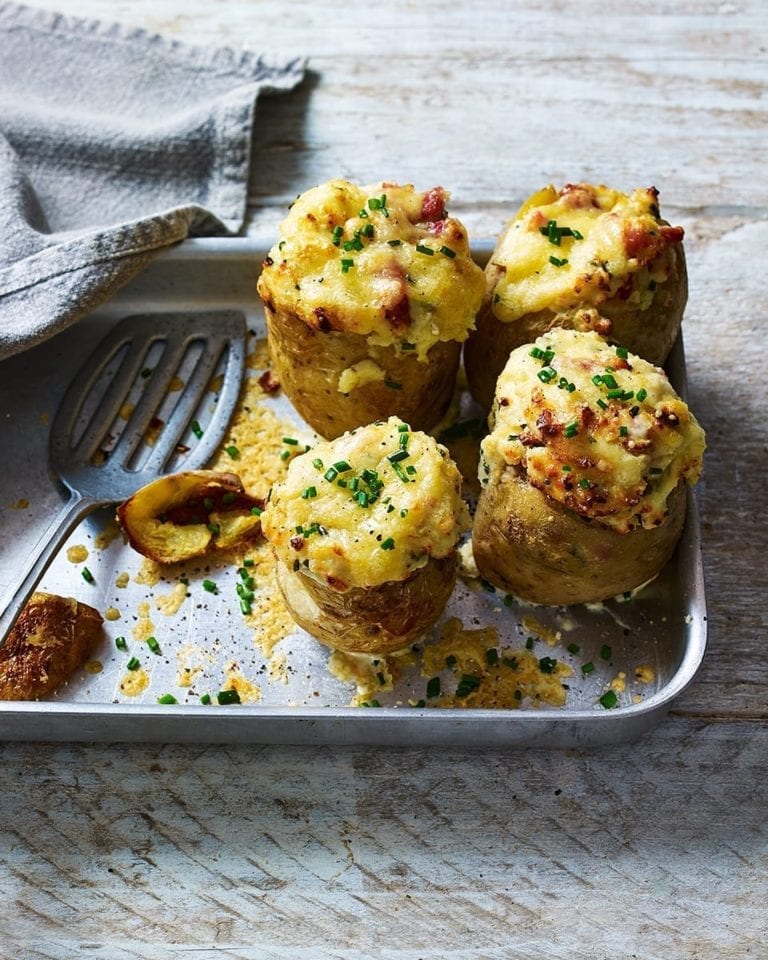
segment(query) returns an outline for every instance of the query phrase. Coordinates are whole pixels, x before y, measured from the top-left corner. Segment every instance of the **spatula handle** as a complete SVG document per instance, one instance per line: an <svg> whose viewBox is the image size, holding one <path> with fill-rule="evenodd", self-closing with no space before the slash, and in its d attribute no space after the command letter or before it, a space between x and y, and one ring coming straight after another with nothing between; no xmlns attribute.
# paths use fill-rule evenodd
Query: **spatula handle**
<svg viewBox="0 0 768 960"><path fill-rule="evenodd" d="M83 497L78 494L73 493L58 515L53 520L12 581L0 600L0 644L4 641L16 621L24 606L66 538L82 519L100 507L112 502Z"/></svg>

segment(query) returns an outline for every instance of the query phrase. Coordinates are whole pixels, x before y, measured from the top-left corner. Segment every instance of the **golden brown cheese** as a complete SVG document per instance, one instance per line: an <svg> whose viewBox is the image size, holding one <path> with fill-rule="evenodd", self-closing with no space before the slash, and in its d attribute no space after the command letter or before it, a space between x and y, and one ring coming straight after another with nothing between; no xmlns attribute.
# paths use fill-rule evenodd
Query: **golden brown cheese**
<svg viewBox="0 0 768 960"><path fill-rule="evenodd" d="M262 516L262 529L280 559L289 569L300 570L340 590L401 581L430 560L450 556L467 524L467 511L460 494L461 476L445 450L426 434L412 431L396 417L345 434L334 441L323 442L290 463L285 480L273 488L270 501Z"/></svg>
<svg viewBox="0 0 768 960"><path fill-rule="evenodd" d="M705 433L672 387L663 371L620 347L611 346L597 334L556 328L529 345L514 350L500 378L489 422L493 431L482 443L480 483L494 484L504 470L512 468L552 499L582 516L593 519L620 532L662 524L668 496L681 480L693 485L699 477L705 445Z"/></svg>
<svg viewBox="0 0 768 960"><path fill-rule="evenodd" d="M424 359L430 347L440 341L463 341L472 327L484 290L483 272L471 259L466 230L458 220L448 216L445 207L449 195L440 187L421 193L411 187L387 182L361 187L339 178L306 191L295 202L280 229L280 238L267 256L257 289L265 302L302 319L310 327L326 332L334 330L365 335L373 346L400 346Z"/></svg>
<svg viewBox="0 0 768 960"><path fill-rule="evenodd" d="M546 187L529 198L513 220L494 256L494 262L504 269L494 289L493 313L501 321L510 322L526 314L548 309L558 313L581 307L595 307L618 295L629 304L645 311L652 303L655 290L668 279L676 261L674 248L683 238L683 228L669 226L660 219L656 188L638 189L628 195L601 185L578 184L566 186L558 192L553 186Z"/></svg>

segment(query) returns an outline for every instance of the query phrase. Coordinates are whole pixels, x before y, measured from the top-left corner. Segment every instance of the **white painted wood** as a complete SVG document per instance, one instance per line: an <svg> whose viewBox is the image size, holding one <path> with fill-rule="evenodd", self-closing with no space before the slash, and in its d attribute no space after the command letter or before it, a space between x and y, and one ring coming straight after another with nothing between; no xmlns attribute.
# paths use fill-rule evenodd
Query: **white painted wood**
<svg viewBox="0 0 768 960"><path fill-rule="evenodd" d="M416 960L553 957L559 960L714 960L768 957L768 839L765 814L768 743L766 496L768 386L763 363L768 317L764 263L768 246L768 181L765 177L768 18L763 1L618 2L445 4L436 0L385 0L376 4L261 0L57 0L66 14L116 19L183 40L309 54L312 74L301 90L260 104L250 231L272 233L289 200L307 186L338 173L360 181L389 177L447 186L474 236L492 236L519 199L543 182L595 178L625 188L655 182L668 215L686 227L691 290L685 333L692 406L709 433L706 475L700 490L711 641L703 670L667 722L641 743L597 752L450 752L170 746L1 745L4 789L0 795L0 956L28 958L320 958Z"/></svg>

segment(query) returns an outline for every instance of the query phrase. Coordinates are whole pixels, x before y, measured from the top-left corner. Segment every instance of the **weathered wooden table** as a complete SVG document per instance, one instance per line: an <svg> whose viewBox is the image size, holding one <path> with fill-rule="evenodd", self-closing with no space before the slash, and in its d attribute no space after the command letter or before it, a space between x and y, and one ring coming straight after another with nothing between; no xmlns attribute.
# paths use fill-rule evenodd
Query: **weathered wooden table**
<svg viewBox="0 0 768 960"><path fill-rule="evenodd" d="M310 76L296 93L262 102L254 165L251 232L272 232L288 201L305 187L339 174L361 182L390 177L425 188L439 181L453 193L452 209L476 236L493 236L519 200L540 185L586 179L626 188L655 183L669 219L684 224L691 279L686 335L691 404L709 433L706 475L697 492L704 533L710 643L701 674L658 730L638 743L603 750L486 752L309 748L3 744L0 749L4 786L0 796L0 956L11 958L359 958L665 958L768 958L768 725L766 508L768 380L763 361L768 333L768 187L765 176L768 74L768 15L762 0L673 5L647 0L620 2L447 4L431 0L363 4L261 0L57 0L63 13L117 19L191 42L239 45L310 56Z"/></svg>

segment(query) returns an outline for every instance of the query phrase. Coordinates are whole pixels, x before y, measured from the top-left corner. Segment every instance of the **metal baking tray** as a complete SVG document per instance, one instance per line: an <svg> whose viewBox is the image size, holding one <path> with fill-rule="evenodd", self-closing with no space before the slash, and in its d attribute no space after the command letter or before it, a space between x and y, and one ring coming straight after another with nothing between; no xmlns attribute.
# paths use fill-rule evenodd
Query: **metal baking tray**
<svg viewBox="0 0 768 960"><path fill-rule="evenodd" d="M232 588L186 604L182 615L155 617L163 654L142 656L151 668L151 683L142 695L128 698L119 692L127 655L115 648L115 636L130 636L137 604L170 592L175 581L116 588L117 571L137 572L141 559L118 538L102 549L94 546L110 515L97 513L76 529L44 577L39 589L75 597L104 611L112 605L123 611L121 620L104 623L104 638L90 665L44 702L0 702L0 738L9 740L221 742L352 744L471 747L534 746L548 747L593 746L635 739L655 726L696 673L706 648L706 613L696 504L689 494L688 518L680 546L661 576L630 599L562 609L505 604L500 595L461 580L446 613L474 626L497 625L503 645L522 647L526 640L525 617L532 617L547 630L561 632L547 643L537 638L534 652L573 666L565 706L534 705L525 700L517 710L421 706L427 681L416 668L406 670L392 691L381 693L376 709L350 705L356 686L332 675L328 668L329 651L299 630L277 645L284 669L270 679L267 660L243 622ZM250 330L263 333L263 317L256 292L257 275L269 244L255 239L205 239L189 241L164 253L105 306L65 332L27 352L0 363L0 440L6 461L0 477L0 591L62 503L62 493L47 467L48 425L67 384L111 323L131 313L232 308L245 312ZM260 702L224 706L200 704L201 691L215 693L230 660L260 687ZM200 680L184 691L176 683L184 650L191 641L205 645L207 660ZM86 544L94 585L83 580L80 566L67 560L67 545ZM674 384L685 393L683 343L678 342L667 366ZM600 705L599 697L623 672L627 683L613 710ZM200 566L190 570L191 592L199 599ZM159 705L156 698L167 691L178 697L178 705ZM474 249L480 264L490 255L491 243ZM235 577L234 569L217 569L220 585ZM595 671L583 676L580 667L586 660L595 664ZM645 672L642 685L634 675L639 665Z"/></svg>

